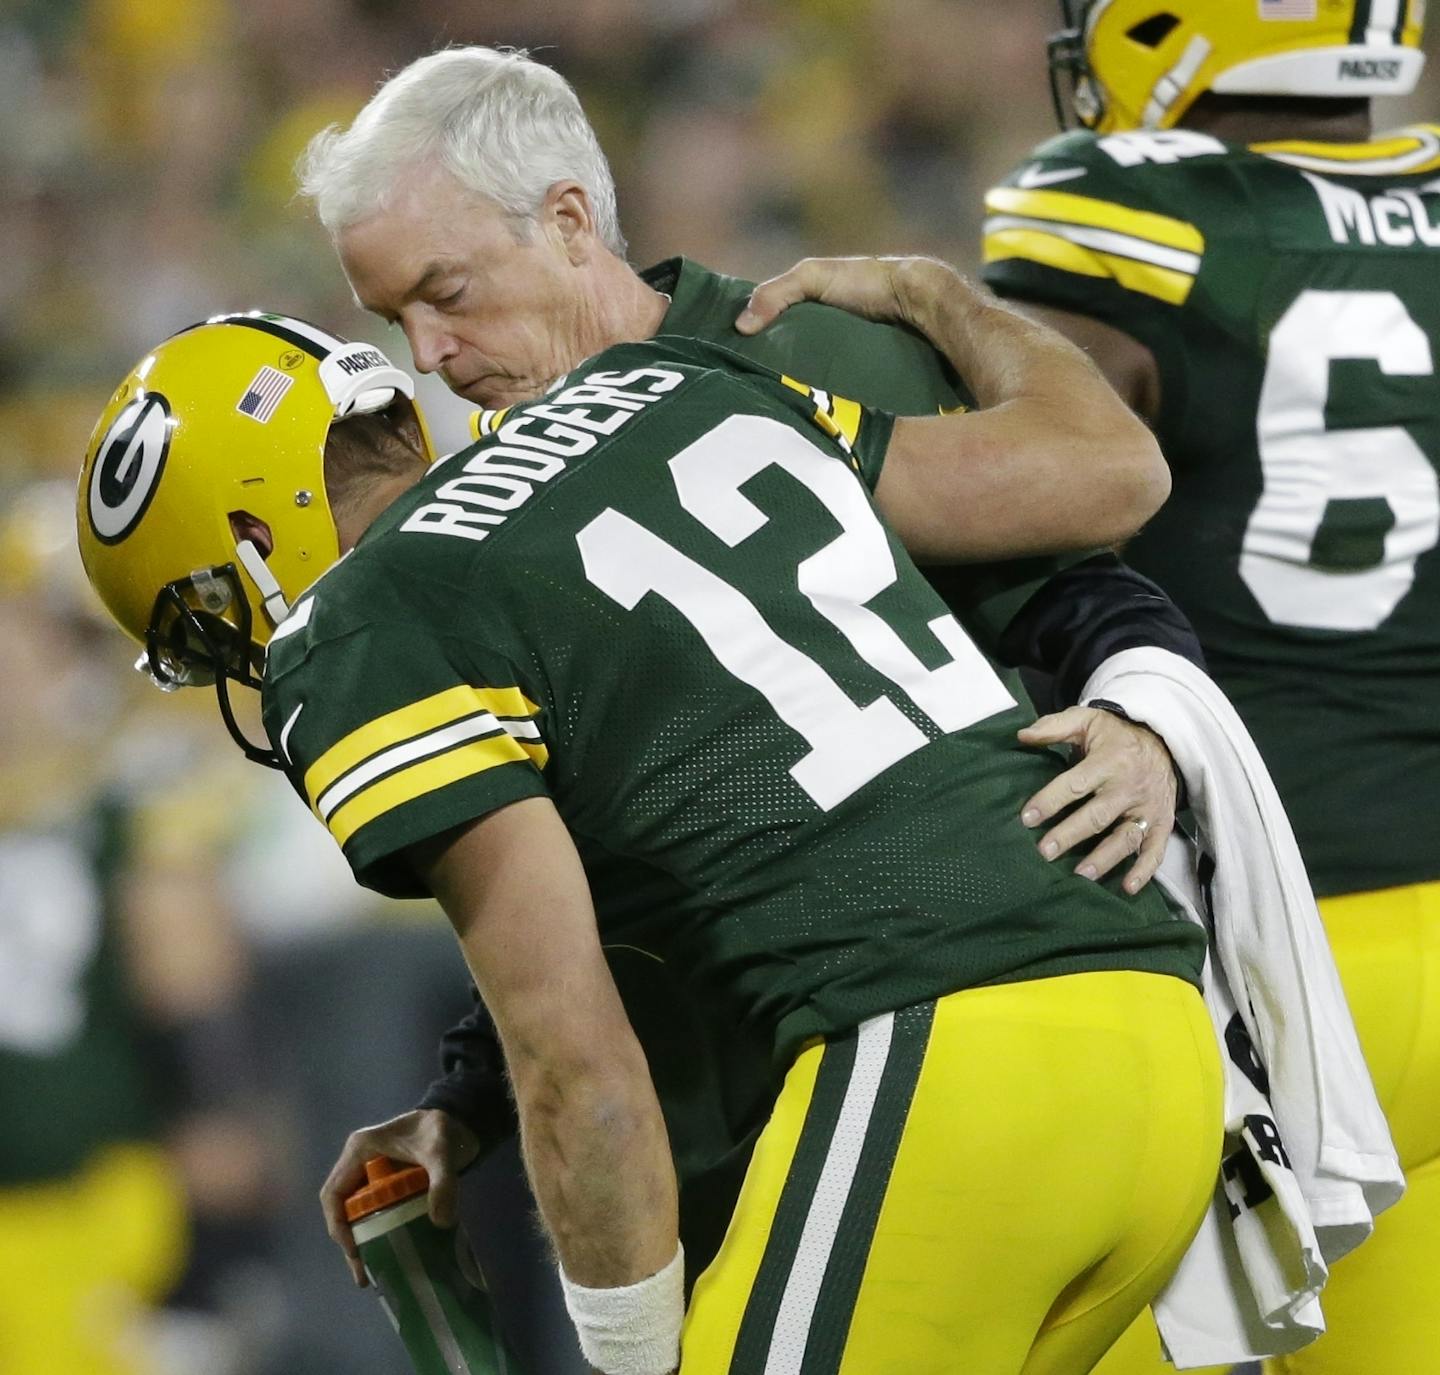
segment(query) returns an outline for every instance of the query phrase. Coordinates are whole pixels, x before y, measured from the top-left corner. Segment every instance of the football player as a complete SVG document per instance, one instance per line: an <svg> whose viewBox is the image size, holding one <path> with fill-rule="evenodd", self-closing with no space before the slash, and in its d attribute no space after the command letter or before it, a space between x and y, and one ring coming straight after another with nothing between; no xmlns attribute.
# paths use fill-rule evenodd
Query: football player
<svg viewBox="0 0 1440 1375"><path fill-rule="evenodd" d="M1440 1343L1440 867L1440 431L1440 126L1420 125L1373 134L1371 98L1409 92L1422 68L1420 0L1068 0L1049 54L1057 109L1083 127L1044 144L986 199L985 280L1082 344L1159 437L1175 484L1168 506L1126 550L1130 563L1162 584L1197 626L1211 669L1241 712L1274 773L1310 870L1362 1041L1408 1175L1408 1197L1380 1223L1374 1245L1338 1264L1323 1297L1330 1332L1310 1350L1272 1363L1293 1375L1385 1375L1433 1368ZM1155 1335L1136 1331L1105 1370L1155 1369Z"/></svg>
<svg viewBox="0 0 1440 1375"><path fill-rule="evenodd" d="M189 1250L189 1211L176 1161L161 1143L168 1129L153 1052L179 1039L159 1034L125 887L143 832L136 788L122 780L109 746L119 714L113 677L93 671L97 611L64 542L73 496L62 481L5 487L0 505L0 629L10 647L0 667L0 1029L0 1322L0 1365L8 1374L144 1375L157 1367L149 1355L151 1317L183 1272Z"/></svg>
<svg viewBox="0 0 1440 1375"><path fill-rule="evenodd" d="M956 449L987 428L983 414L894 419L680 338L610 346L462 453L433 463L407 378L375 351L278 316L235 316L182 332L146 356L101 415L80 480L79 531L88 574L159 680L213 684L235 734L228 682L262 683L267 743L246 752L280 768L340 844L360 881L388 894L434 893L448 913L500 1034L531 1175L587 1359L605 1373L905 1367L1054 1375L1088 1368L1169 1273L1211 1199L1218 1164L1220 1087L1216 1042L1196 988L1205 939L1151 887L1132 894L1046 862L1017 813L1066 766L1014 739L1033 713L921 578L901 542L935 558L960 558L1026 516L956 480ZM605 966L602 939L661 959L708 1017L763 1038L778 1068L773 1102L721 1252L696 1280L680 1357L683 1276L672 1152L646 1061ZM841 267L937 335L935 264Z"/></svg>

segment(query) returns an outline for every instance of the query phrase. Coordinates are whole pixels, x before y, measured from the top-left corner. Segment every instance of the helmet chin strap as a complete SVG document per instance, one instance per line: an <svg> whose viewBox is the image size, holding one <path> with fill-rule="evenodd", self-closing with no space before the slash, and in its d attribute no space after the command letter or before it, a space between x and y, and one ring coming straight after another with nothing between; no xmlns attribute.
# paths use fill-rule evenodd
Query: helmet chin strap
<svg viewBox="0 0 1440 1375"><path fill-rule="evenodd" d="M236 542L236 552L242 566L261 593L263 609L273 628L289 614L289 608L280 586L254 542L247 539Z"/></svg>

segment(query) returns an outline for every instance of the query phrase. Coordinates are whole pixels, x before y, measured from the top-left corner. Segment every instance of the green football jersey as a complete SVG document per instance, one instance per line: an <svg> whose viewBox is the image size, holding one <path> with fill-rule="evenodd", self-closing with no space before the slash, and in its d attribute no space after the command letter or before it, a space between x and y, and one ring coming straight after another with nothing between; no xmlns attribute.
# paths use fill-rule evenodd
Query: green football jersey
<svg viewBox="0 0 1440 1375"><path fill-rule="evenodd" d="M919 333L897 325L870 321L831 306L803 301L784 312L775 322L757 335L740 335L733 323L747 302L755 283L715 272L680 257L658 264L641 274L648 284L671 299L658 333L706 340L723 346L774 371L795 376L862 404L898 414L919 415L973 405L973 395L940 353Z"/></svg>
<svg viewBox="0 0 1440 1375"><path fill-rule="evenodd" d="M1338 894L1440 878L1440 393L1435 371L1440 326L1440 128L1424 125L1361 144L1276 143L1246 148L1185 130L1100 137L1081 131L1052 140L986 199L985 278L1003 295L1094 317L1130 334L1153 352L1161 378L1158 435L1174 474L1171 501L1127 550L1128 561L1162 585L1194 622L1212 668L1261 746L1289 811L1318 893Z"/></svg>
<svg viewBox="0 0 1440 1375"><path fill-rule="evenodd" d="M141 1028L124 979L113 882L125 841L126 809L108 803L95 805L71 823L23 825L0 831L0 1114L13 1125L0 1139L0 1187L28 1185L71 1176L105 1145L150 1140L155 1132L153 1085L146 1069Z"/></svg>
<svg viewBox="0 0 1440 1375"><path fill-rule="evenodd" d="M763 1030L781 1063L803 1039L966 986L1085 970L1141 968L1197 980L1204 938L1152 889L1133 898L1044 862L1018 816L1021 803L1064 767L1053 753L1020 748L1015 684L978 651L878 518L870 498L893 424L889 416L777 378L703 343L665 338L614 348L581 366L540 401L511 409L494 434L434 466L296 606L272 638L263 694L266 725L297 789L338 840L360 881L390 895L417 892L405 848L524 797L549 796L576 840L594 896L602 940L654 954L724 1023Z"/></svg>

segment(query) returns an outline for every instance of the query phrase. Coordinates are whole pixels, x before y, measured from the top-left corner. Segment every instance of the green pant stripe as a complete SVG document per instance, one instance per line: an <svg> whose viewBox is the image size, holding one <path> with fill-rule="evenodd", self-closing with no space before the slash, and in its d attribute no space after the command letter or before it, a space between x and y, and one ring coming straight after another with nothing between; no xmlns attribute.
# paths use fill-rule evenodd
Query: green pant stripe
<svg viewBox="0 0 1440 1375"><path fill-rule="evenodd" d="M841 1218L839 1232L819 1294L800 1375L835 1375L839 1371L850 1326L880 1214L929 1041L936 1005L927 1002L896 1012L890 1050L852 1188Z"/></svg>
<svg viewBox="0 0 1440 1375"><path fill-rule="evenodd" d="M765 1368L772 1332L813 1196L830 1146L855 1060L856 1041L854 1032L826 1044L795 1152L773 1219L767 1243L739 1330L730 1368L731 1375L757 1375Z"/></svg>

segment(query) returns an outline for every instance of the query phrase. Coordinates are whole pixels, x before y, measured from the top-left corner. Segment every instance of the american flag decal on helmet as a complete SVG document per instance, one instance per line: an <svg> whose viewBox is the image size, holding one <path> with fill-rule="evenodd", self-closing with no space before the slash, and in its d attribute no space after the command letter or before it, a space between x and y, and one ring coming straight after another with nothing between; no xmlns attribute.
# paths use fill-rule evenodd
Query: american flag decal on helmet
<svg viewBox="0 0 1440 1375"><path fill-rule="evenodd" d="M1259 13L1262 20L1289 20L1312 21L1317 18L1317 0L1259 0Z"/></svg>
<svg viewBox="0 0 1440 1375"><path fill-rule="evenodd" d="M262 424L270 420L294 381L294 377L267 365L263 365L238 403L235 409Z"/></svg>

